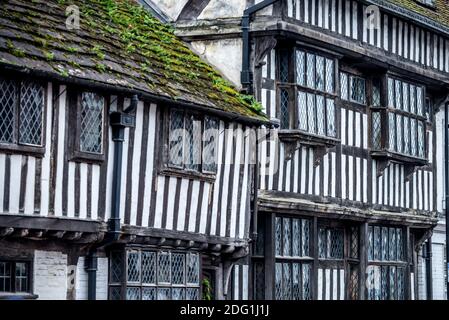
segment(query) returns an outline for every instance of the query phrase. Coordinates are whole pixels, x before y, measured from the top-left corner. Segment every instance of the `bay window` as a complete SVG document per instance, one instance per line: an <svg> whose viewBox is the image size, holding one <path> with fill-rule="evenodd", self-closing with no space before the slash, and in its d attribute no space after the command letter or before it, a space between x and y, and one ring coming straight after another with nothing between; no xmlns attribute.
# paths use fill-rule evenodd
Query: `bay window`
<svg viewBox="0 0 449 320"><path fill-rule="evenodd" d="M336 126L335 87L335 73L336 67L335 58L330 56L314 52L300 48L288 49L281 49L279 52L279 72L278 79L279 108L278 112L280 120L281 129L294 130L298 130L302 133L324 137L336 138L337 134Z"/></svg>

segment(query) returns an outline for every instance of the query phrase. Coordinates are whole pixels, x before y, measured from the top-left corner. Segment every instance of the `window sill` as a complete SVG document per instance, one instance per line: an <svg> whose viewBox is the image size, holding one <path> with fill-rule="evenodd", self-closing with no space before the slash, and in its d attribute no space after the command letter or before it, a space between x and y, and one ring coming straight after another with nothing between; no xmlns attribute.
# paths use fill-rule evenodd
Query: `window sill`
<svg viewBox="0 0 449 320"><path fill-rule="evenodd" d="M374 158L388 160L392 160L404 163L405 164L421 166L428 164L428 160L423 158L415 157L386 150L373 150L370 155Z"/></svg>
<svg viewBox="0 0 449 320"><path fill-rule="evenodd" d="M165 167L159 170L160 175L170 176L178 178L185 178L203 181L207 182L212 183L216 180L216 174L211 174L199 172L191 170L174 168L170 167Z"/></svg>
<svg viewBox="0 0 449 320"><path fill-rule="evenodd" d="M34 300L38 299L38 295L33 294L29 293L16 293L4 292L0 292L0 300Z"/></svg>
<svg viewBox="0 0 449 320"><path fill-rule="evenodd" d="M79 162L84 162L89 163L98 164L102 163L105 159L105 155L103 154L97 154L89 153L78 151L73 151L71 157L70 156L70 161Z"/></svg>
<svg viewBox="0 0 449 320"><path fill-rule="evenodd" d="M328 147L326 148L332 147L340 143L340 140L335 138L308 133L300 130L294 129L291 130L283 129L278 132L279 139L282 141L289 142L299 141L302 144L311 146L324 147Z"/></svg>
<svg viewBox="0 0 449 320"><path fill-rule="evenodd" d="M26 145L8 144L4 143L0 143L0 152L9 153L19 154L33 156L40 158L44 157L45 151L45 147L32 146Z"/></svg>

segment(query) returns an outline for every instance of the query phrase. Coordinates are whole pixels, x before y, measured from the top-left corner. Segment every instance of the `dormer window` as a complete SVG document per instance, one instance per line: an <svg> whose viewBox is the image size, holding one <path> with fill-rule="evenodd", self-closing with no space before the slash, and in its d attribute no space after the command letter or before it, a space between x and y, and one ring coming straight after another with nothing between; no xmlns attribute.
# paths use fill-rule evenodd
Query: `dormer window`
<svg viewBox="0 0 449 320"><path fill-rule="evenodd" d="M415 0L418 4L428 7L435 8L435 0Z"/></svg>
<svg viewBox="0 0 449 320"><path fill-rule="evenodd" d="M280 101L278 112L282 129L287 130L295 130L305 134L317 136L325 138L336 138L337 134L335 121L336 117L335 98L336 98L335 81L335 58L327 55L297 47L297 48L279 49L279 59L278 92Z"/></svg>

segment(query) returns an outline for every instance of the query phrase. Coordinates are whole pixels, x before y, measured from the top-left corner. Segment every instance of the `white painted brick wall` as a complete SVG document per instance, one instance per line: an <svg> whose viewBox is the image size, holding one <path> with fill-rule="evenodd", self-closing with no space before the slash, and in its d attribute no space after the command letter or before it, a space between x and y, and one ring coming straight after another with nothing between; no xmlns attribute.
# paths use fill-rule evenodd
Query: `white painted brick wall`
<svg viewBox="0 0 449 320"><path fill-rule="evenodd" d="M67 255L60 252L50 251L42 251L36 250L34 256L33 278L34 280L34 293L38 295L40 300L65 300L67 296Z"/></svg>
<svg viewBox="0 0 449 320"><path fill-rule="evenodd" d="M108 258L98 258L97 283L97 300L107 300L108 276ZM84 267L85 263L85 257L80 257L78 261L77 267L76 278L76 300L87 300L88 282L87 272L86 272Z"/></svg>

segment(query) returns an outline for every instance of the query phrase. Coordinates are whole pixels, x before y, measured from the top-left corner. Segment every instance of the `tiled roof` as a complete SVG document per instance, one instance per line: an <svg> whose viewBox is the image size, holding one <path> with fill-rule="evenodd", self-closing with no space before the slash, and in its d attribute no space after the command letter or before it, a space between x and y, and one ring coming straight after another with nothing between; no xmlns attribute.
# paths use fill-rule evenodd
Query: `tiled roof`
<svg viewBox="0 0 449 320"><path fill-rule="evenodd" d="M410 10L421 15L431 19L445 26L449 26L449 0L434 0L434 7L429 6L418 0L386 0L386 2L390 2L397 5Z"/></svg>
<svg viewBox="0 0 449 320"><path fill-rule="evenodd" d="M202 60L183 42L175 36L171 27L161 23L133 0L0 0L0 65L6 65L29 71L38 71L69 79L76 78L164 97L177 101L190 103L259 120L266 121L259 104L250 96L242 95L213 68ZM80 30L70 30L66 25L66 10L69 5L79 6L80 16Z"/></svg>

